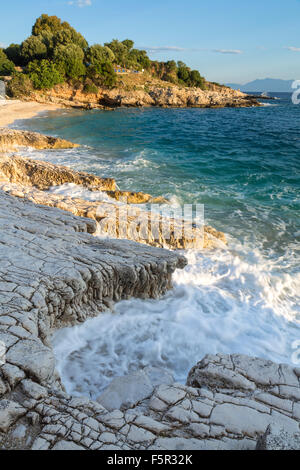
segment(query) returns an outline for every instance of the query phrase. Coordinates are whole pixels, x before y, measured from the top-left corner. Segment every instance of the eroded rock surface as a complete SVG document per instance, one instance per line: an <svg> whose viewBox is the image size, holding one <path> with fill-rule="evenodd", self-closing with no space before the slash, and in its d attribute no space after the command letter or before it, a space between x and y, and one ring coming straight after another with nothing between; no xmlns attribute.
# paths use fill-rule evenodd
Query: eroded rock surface
<svg viewBox="0 0 300 470"><path fill-rule="evenodd" d="M72 183L86 187L94 190L103 191L101 190L114 191L116 188L116 184L114 179L110 178L103 178L84 172L76 172L67 167L55 165L50 163L17 156L0 155L0 180L8 181L14 183L19 183L28 186L33 186L41 190L46 190L53 186L61 185L67 183Z"/></svg>
<svg viewBox="0 0 300 470"><path fill-rule="evenodd" d="M161 198L154 198L150 195L141 192L117 191L115 179L103 178L83 172L77 172L66 167L45 162L14 155L0 155L0 185L1 189L15 196L27 199L36 203L58 208L71 212L75 215L91 218L99 222L99 233L116 238L128 239L158 247L164 247L176 249L203 248L213 248L222 244L227 244L225 234L206 225L203 229L195 228L190 224L184 224L183 219L176 219L174 215L169 218L153 214L141 207L132 207L128 204L137 204L152 203L162 204L168 202ZM107 202L93 202L42 192L54 186L62 185L66 183L70 183L83 186L92 191L101 191L106 193L109 197L118 201L125 201L122 206ZM11 184L2 184L6 182Z"/></svg>
<svg viewBox="0 0 300 470"><path fill-rule="evenodd" d="M157 203L166 203L167 201L161 197L154 198L149 194L141 192L127 191L122 191L118 190L114 178L102 178L86 172L78 172L64 166L52 164L48 162L26 158L15 155L0 155L0 181L8 181L14 183L19 183L28 186L33 186L41 190L47 190L52 187L61 185L67 183L77 184L85 187L92 191L102 191L108 194L108 196L119 201L125 200L130 204Z"/></svg>
<svg viewBox="0 0 300 470"><path fill-rule="evenodd" d="M43 135L38 133L27 131L11 129L3 127L0 127L0 151L9 151L17 149L19 147L31 147L37 149L68 149L78 147L80 146L63 139Z"/></svg>
<svg viewBox="0 0 300 470"><path fill-rule="evenodd" d="M267 429L266 433L258 440L256 450L272 451L287 450L300 450L300 432L293 433L289 432L285 429L277 425L270 425Z"/></svg>
<svg viewBox="0 0 300 470"><path fill-rule="evenodd" d="M118 205L112 202L95 202L44 192L31 187L10 183L0 183L0 189L16 197L47 206L54 207L70 212L75 215L92 219L97 221L97 234L108 236L113 238L134 240L134 241L156 247L175 249L203 248L208 249L223 246L227 243L224 233L220 232L209 226L195 227L190 223L184 223L184 219L170 218L146 210L142 207L132 206L128 204Z"/></svg>
<svg viewBox="0 0 300 470"><path fill-rule="evenodd" d="M300 417L300 368L240 355L208 355L190 371L186 385L172 383L168 373L148 370L138 373L142 380L139 394L133 393L132 380L121 378L119 384L124 388L117 404L122 409L116 409L116 396L105 394L105 406L86 397L72 397L65 392L55 368L55 361L50 342L50 334L57 328L75 324L98 314L113 302L134 296L155 298L171 287L171 276L174 270L186 266L185 258L172 252L154 248L128 241L97 239L91 235L96 229L96 222L90 219L79 218L60 210L36 205L13 197L0 190L0 449L71 450L124 450L255 449L258 441L269 447L281 445L288 439L292 448L298 448L298 440ZM269 425L279 428L280 443L277 436L271 443ZM108 390L119 388L117 378Z"/></svg>

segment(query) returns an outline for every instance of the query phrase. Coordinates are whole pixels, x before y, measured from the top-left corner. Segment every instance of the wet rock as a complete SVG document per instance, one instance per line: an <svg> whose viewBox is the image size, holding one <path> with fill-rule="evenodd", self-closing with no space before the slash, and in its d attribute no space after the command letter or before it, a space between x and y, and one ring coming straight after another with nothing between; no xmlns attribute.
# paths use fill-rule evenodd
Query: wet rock
<svg viewBox="0 0 300 470"><path fill-rule="evenodd" d="M224 233L218 231L209 226L199 227L194 227L190 224L185 223L183 219L177 218L170 218L148 211L142 206L131 206L127 204L117 205L113 202L93 202L80 199L76 199L55 194L47 193L31 187L12 183L4 183L0 182L0 189L16 197L47 206L54 207L70 212L75 215L92 219L89 224L85 224L89 232L94 233L97 229L97 234L114 238L134 240L134 241L156 247L167 247L171 249L188 249L192 248L203 249L211 249L224 246L227 242Z"/></svg>
<svg viewBox="0 0 300 470"><path fill-rule="evenodd" d="M111 178L103 178L84 172L76 172L67 167L56 165L46 162L30 159L15 155L11 156L5 155L0 155L0 182L2 180L14 183L19 183L28 186L32 186L42 190L46 190L53 186L62 185L66 183L71 183L79 185L99 191L105 190L113 192L116 188L115 180ZM45 136L37 133L44 139Z"/></svg>
<svg viewBox="0 0 300 470"><path fill-rule="evenodd" d="M67 141L63 139L43 135L38 133L20 130L11 129L2 127L4 128L0 128L0 151L8 151L15 150L19 147L31 147L37 149L67 149L79 147L79 145Z"/></svg>

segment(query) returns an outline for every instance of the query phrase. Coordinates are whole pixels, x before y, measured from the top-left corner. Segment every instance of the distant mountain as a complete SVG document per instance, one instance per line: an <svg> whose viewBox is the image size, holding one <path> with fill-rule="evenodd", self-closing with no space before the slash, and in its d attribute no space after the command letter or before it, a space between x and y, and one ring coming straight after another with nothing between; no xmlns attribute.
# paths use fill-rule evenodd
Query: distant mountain
<svg viewBox="0 0 300 470"><path fill-rule="evenodd" d="M273 79L268 78L264 79L258 79L243 85L239 84L231 83L225 84L232 88L237 90L239 89L244 92L293 92L291 86L294 80L289 80Z"/></svg>

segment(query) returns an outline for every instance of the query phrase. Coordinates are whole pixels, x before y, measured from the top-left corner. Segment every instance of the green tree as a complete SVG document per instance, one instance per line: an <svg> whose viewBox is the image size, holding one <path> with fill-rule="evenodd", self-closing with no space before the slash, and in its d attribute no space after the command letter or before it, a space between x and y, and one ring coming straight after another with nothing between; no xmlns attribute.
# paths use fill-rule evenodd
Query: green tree
<svg viewBox="0 0 300 470"><path fill-rule="evenodd" d="M195 70L194 70L190 72L189 83L190 86L198 87L204 89L205 89L205 79L200 75L199 71Z"/></svg>
<svg viewBox="0 0 300 470"><path fill-rule="evenodd" d="M96 65L100 64L104 62L109 62L113 63L115 60L115 56L113 52L110 48L106 46L102 46L99 44L95 44L88 49L86 56L87 62L91 65Z"/></svg>
<svg viewBox="0 0 300 470"><path fill-rule="evenodd" d="M180 66L178 69L178 79L183 82L187 83L189 81L190 73L189 69L185 66Z"/></svg>
<svg viewBox="0 0 300 470"><path fill-rule="evenodd" d="M51 58L53 57L54 47L54 37L53 33L47 30L43 30L40 35L37 36L40 40L46 47L47 51L46 58Z"/></svg>
<svg viewBox="0 0 300 470"><path fill-rule="evenodd" d="M84 50L88 48L88 44L84 37L72 27L70 25L68 22L62 22L61 19L56 16L49 16L43 13L36 21L32 29L32 35L37 36L45 35L47 32L49 38L49 33L53 35L53 47L60 45L60 44L65 45L72 43L76 44Z"/></svg>
<svg viewBox="0 0 300 470"><path fill-rule="evenodd" d="M23 42L21 48L21 58L24 64L27 64L32 61L37 60L41 60L47 57L47 49L46 45L42 42L41 38L36 36L31 36Z"/></svg>
<svg viewBox="0 0 300 470"><path fill-rule="evenodd" d="M67 78L78 78L86 74L86 69L83 63L84 53L82 49L78 46L74 44L69 44L65 46L61 45L57 46L54 50L54 60L60 70L65 74Z"/></svg>
<svg viewBox="0 0 300 470"><path fill-rule="evenodd" d="M127 49L129 52L133 47L134 45L134 41L127 39L123 41L122 42L122 43Z"/></svg>
<svg viewBox="0 0 300 470"><path fill-rule="evenodd" d="M33 35L37 36L41 34L45 31L47 31L53 34L64 27L69 27L71 26L67 23L63 23L63 25L61 21L57 16L49 16L46 14L42 14L36 21L32 29L32 35Z"/></svg>
<svg viewBox="0 0 300 470"><path fill-rule="evenodd" d="M87 72L88 76L93 82L97 86L105 86L111 88L116 85L117 78L116 74L112 65L110 62L105 62L100 64L94 65L87 68Z"/></svg>
<svg viewBox="0 0 300 470"><path fill-rule="evenodd" d="M27 69L30 78L32 82L35 89L50 89L54 86L58 84L64 82L65 78L62 72L57 65L52 62L45 59L40 61L34 61L29 63Z"/></svg>
<svg viewBox="0 0 300 470"><path fill-rule="evenodd" d="M11 45L7 48L4 51L9 60L11 60L14 64L18 66L22 65L21 52L21 46L18 44L9 44Z"/></svg>
<svg viewBox="0 0 300 470"><path fill-rule="evenodd" d="M177 62L177 67L180 68L187 68L187 66L184 62L180 61Z"/></svg>
<svg viewBox="0 0 300 470"><path fill-rule="evenodd" d="M3 76L9 76L13 74L15 70L15 67L13 62L9 60L3 50L4 49L0 49L0 75Z"/></svg>
<svg viewBox="0 0 300 470"><path fill-rule="evenodd" d="M145 50L132 49L127 56L126 65L129 68L134 68L138 70L145 69L149 69L151 66L151 62Z"/></svg>
<svg viewBox="0 0 300 470"><path fill-rule="evenodd" d="M177 73L177 70L178 68L176 63L173 59L172 61L168 61L166 64L166 68L168 73Z"/></svg>
<svg viewBox="0 0 300 470"><path fill-rule="evenodd" d="M59 45L67 45L71 43L78 45L81 49L86 50L88 46L87 42L81 34L75 31L75 29L71 28L66 28L58 31L54 34L53 39L54 45L55 47Z"/></svg>
<svg viewBox="0 0 300 470"><path fill-rule="evenodd" d="M105 43L104 46L109 47L107 48L111 49L115 56L115 59L118 64L122 66L126 66L126 61L128 54L128 48L122 43L116 39L114 39L109 43Z"/></svg>

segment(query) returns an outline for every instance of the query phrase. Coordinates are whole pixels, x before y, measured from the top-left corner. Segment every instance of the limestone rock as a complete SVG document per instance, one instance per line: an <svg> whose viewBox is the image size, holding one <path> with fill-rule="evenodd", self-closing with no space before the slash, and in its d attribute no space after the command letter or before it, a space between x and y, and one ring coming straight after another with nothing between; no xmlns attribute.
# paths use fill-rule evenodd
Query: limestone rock
<svg viewBox="0 0 300 470"><path fill-rule="evenodd" d="M45 103L49 102L59 104L68 107L72 107L88 109L97 108L108 108L113 109L119 107L148 107L152 106L165 107L188 107L209 108L232 107L242 107L259 106L259 103L253 98L245 94L226 87L215 86L210 83L207 90L202 90L198 88L181 87L170 83L152 79L150 83L145 82L141 86L129 89L121 86L115 87L111 90L100 88L98 94L94 95L87 95L83 93L81 88L76 90L67 84L58 85L51 90L44 92L35 92L31 98L38 102Z"/></svg>
<svg viewBox="0 0 300 470"><path fill-rule="evenodd" d="M127 239L157 247L167 247L171 249L188 249L192 248L203 249L210 249L223 246L227 243L225 235L209 226L204 226L203 230L199 227L194 228L191 224L185 224L183 219L170 218L150 212L139 206L131 206L127 204L117 205L112 202L92 202L44 192L34 188L17 184L0 182L0 189L14 196L31 201L35 203L58 208L72 213L79 216L97 221L97 234L114 238ZM92 220L87 230L91 233L96 231L95 225Z"/></svg>
<svg viewBox="0 0 300 470"><path fill-rule="evenodd" d="M0 179L14 183L20 183L26 186L33 186L41 190L49 189L52 186L62 185L66 183L72 183L96 190L100 191L104 190L113 191L116 189L116 184L114 179L108 178L103 178L83 172L76 172L67 167L55 165L50 163L31 159L15 155L11 156L5 155L0 155ZM45 136L37 134L42 138Z"/></svg>
<svg viewBox="0 0 300 470"><path fill-rule="evenodd" d="M52 449L52 450L59 451L74 451L85 450L85 448L74 443L69 441L60 441L54 445Z"/></svg>
<svg viewBox="0 0 300 470"><path fill-rule="evenodd" d="M186 385L173 382L169 373L153 368L147 368L133 377L118 379L110 385L111 393L106 395L106 408L88 398L74 398L65 393L59 377L55 370L50 338L55 329L76 324L101 313L109 303L135 296L155 298L164 293L171 287L171 276L175 269L184 267L187 261L179 254L125 240L112 240L96 238L87 232L90 221L53 208L36 205L25 200L15 198L0 190L0 339L4 352L0 367L0 449L68 450L169 450L216 449L254 450L259 439L258 448L299 448L300 400L299 368L241 355L208 355L191 370ZM111 410L115 405L125 409ZM275 424L280 431L272 431Z"/></svg>
<svg viewBox="0 0 300 470"><path fill-rule="evenodd" d="M13 401L9 400L1 400L0 403L0 432L7 432L12 425L17 421L17 419L26 413L26 409L25 409L17 403Z"/></svg>
<svg viewBox="0 0 300 470"><path fill-rule="evenodd" d="M161 383L170 384L174 381L171 375L162 369L149 367L123 377L115 378L105 390L98 398L97 401L105 408L111 411L117 409L122 409L120 410L131 408L136 405L141 401L151 396L155 387Z"/></svg>
<svg viewBox="0 0 300 470"><path fill-rule="evenodd" d="M269 425L264 435L258 439L256 450L266 450L270 451L289 450L300 450L300 433L291 433L286 431L286 429L282 428L277 425Z"/></svg>
<svg viewBox="0 0 300 470"><path fill-rule="evenodd" d="M2 127L4 128L0 128L0 151L9 151L17 149L19 147L31 147L37 149L68 149L77 147L80 145L72 143L60 138L45 136L38 133L20 130L11 129Z"/></svg>

